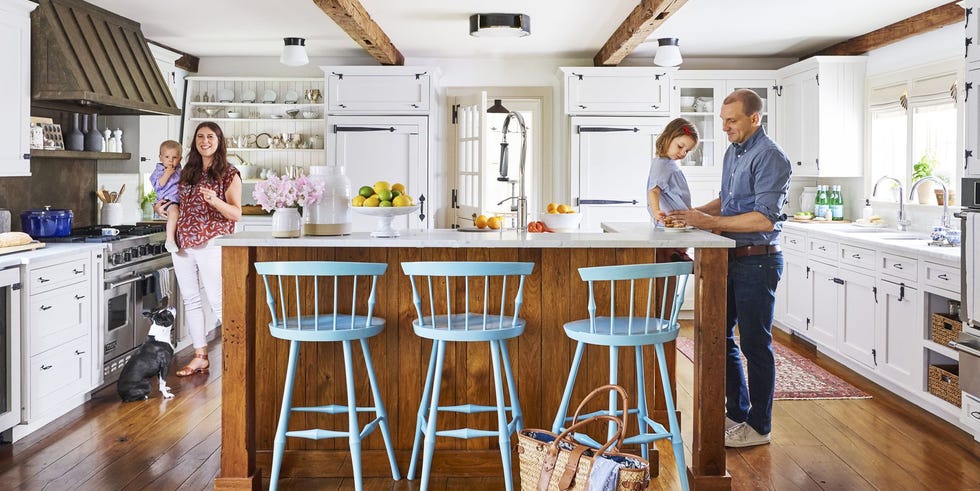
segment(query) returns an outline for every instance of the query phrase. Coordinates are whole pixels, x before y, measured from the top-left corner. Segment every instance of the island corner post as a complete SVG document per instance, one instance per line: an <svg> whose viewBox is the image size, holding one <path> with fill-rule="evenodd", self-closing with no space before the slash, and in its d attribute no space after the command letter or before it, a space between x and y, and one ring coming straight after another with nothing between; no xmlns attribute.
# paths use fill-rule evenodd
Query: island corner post
<svg viewBox="0 0 980 491"><path fill-rule="evenodd" d="M375 313L389 321L378 347L371 345L376 369L389 415L400 469L406 470L411 448L411 437L419 397L409 401L397 390L409 387L417 397L422 389L404 383L404 378L420 378L429 349L411 335L411 289L399 265L404 260L466 260L535 261L535 270L525 286L525 303L521 315L528 321L527 340L519 339L511 349L527 426L547 428L561 393L573 348L570 342L553 349L542 349L544 342L554 342L554 336L544 337L543 331L558 333L574 309L565 292L584 292L578 276L572 273L580 266L653 262L653 249L493 249L302 247L288 247L223 245L222 409L221 468L214 489L262 489L261 467L267 467L271 448L270 429L274 434L281 394L284 347L276 347L264 326L269 314L264 311L264 289L252 266L257 261L284 260L334 260L388 262L389 267L384 280L379 279L379 298ZM726 468L724 441L724 373L727 248L696 248L694 276L694 390L692 415L693 437L685 442L692 450L687 472L693 490L726 490L732 487ZM433 475L467 468L472 475L499 475L499 454L495 446L469 446L465 443L438 446ZM286 448L301 453L302 476L318 475L308 468L323 472L323 477L352 475L344 438ZM378 434L367 438L363 453L365 477L390 476ZM604 383L607 356L600 354L588 360L604 368L591 374L580 374L580 386ZM318 348L314 357L328 361L326 367L313 368L317 376L332 379L331 370L343 368L328 362L338 352ZM450 380L481 379L471 366L455 368ZM470 357L479 362L481 355L463 348L451 354L460 360ZM413 360L418 368L385 361L386 356ZM667 360L673 379L675 350L668 350ZM359 396L369 397L366 387L357 388ZM663 397L656 396L655 419ZM321 425L325 428L346 428L345 421L338 426ZM327 384L309 380L322 390ZM324 395L328 400L333 391L328 386ZM475 392L469 384L460 391ZM533 372L539 380L527 379Z"/></svg>

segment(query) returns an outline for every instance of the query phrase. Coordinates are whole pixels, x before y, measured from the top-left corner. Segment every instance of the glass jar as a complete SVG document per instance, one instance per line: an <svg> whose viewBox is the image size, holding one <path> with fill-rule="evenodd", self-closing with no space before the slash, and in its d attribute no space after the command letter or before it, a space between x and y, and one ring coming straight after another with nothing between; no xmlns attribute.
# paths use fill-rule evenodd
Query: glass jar
<svg viewBox="0 0 980 491"><path fill-rule="evenodd" d="M333 236L350 234L352 230L351 209L351 184L344 172L344 166L310 166L310 179L324 183L324 190L320 200L316 204L307 207L308 211L304 210L304 222L303 229L305 235Z"/></svg>

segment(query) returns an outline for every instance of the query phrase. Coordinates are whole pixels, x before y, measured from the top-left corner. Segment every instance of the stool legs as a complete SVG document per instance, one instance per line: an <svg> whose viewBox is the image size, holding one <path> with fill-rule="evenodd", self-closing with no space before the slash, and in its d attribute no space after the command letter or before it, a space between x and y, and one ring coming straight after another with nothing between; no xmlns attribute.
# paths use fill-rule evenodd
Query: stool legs
<svg viewBox="0 0 980 491"><path fill-rule="evenodd" d="M504 339L499 342L507 384L509 391L509 397L515 432L522 430L524 427L523 413L520 405L515 381L508 351L507 343Z"/></svg>
<svg viewBox="0 0 980 491"><path fill-rule="evenodd" d="M662 344L658 344L656 347L657 358L661 376L663 383L663 387L670 428L671 440L674 454L682 489L686 491L690 489L686 469L686 465L680 426L676 416L676 412L669 379L665 356L664 348Z"/></svg>
<svg viewBox="0 0 980 491"><path fill-rule="evenodd" d="M610 369L609 384L618 385L618 376L619 354L617 346L610 346L609 351L609 371ZM618 394L614 391L610 391L608 396L609 398L609 414L613 416L617 416ZM607 429L607 441L612 439L618 429L613 422L609 422ZM627 413L622 415L624 421L629 417Z"/></svg>
<svg viewBox="0 0 980 491"><path fill-rule="evenodd" d="M558 411L554 420L552 428L553 433L560 433L564 425L567 415L571 395L573 391L574 385L584 352L585 344L578 341L569 374Z"/></svg>
<svg viewBox="0 0 980 491"><path fill-rule="evenodd" d="M273 445L273 455L272 468L270 478L270 491L275 491L278 485L286 439L286 434L291 413L291 404L296 368L300 347L298 341L291 341L290 345L286 376L284 383L283 397L281 410Z"/></svg>
<svg viewBox="0 0 980 491"><path fill-rule="evenodd" d="M434 454L436 435L436 426L441 382L445 351L445 341L436 341L433 348L436 352L436 357L435 370L433 376L432 396L429 402L429 414L426 423L427 423L424 440L423 459L423 463L421 481L421 490L424 491L428 489L428 485L431 472L432 460Z"/></svg>
<svg viewBox="0 0 980 491"><path fill-rule="evenodd" d="M644 366L642 349L641 345L634 348L638 392L637 397L637 415L639 434L647 434L647 420L649 416L646 395L645 373ZM649 461L649 447L648 443L644 442L640 444L642 458Z"/></svg>
<svg viewBox="0 0 980 491"><path fill-rule="evenodd" d="M354 481L356 491L361 491L363 487L362 477L361 454L361 441L358 421L357 420L357 405L354 387L351 341L342 341L343 348L348 406L347 404L348 424L348 434Z"/></svg>
<svg viewBox="0 0 980 491"><path fill-rule="evenodd" d="M407 479L414 480L416 475L416 470L418 458L423 436L423 424L425 424L425 413L429 409L431 393L434 378L438 341L434 341L431 351L422 397L417 415L415 435L413 441L413 447Z"/></svg>
<svg viewBox="0 0 980 491"><path fill-rule="evenodd" d="M366 340L361 339L360 343L366 366L373 397L375 404L377 417L379 421L380 428L392 471L392 478L397 481L401 478L395 457L390 432L387 413L382 401L381 394L374 369L371 355Z"/></svg>
<svg viewBox="0 0 980 491"><path fill-rule="evenodd" d="M496 399L496 408L498 427L498 438L504 474L505 489L509 491L513 490L513 480L511 464L510 434L507 423L506 406L502 384L500 379L501 367L500 353L502 341L490 341L491 360L494 372L494 387ZM511 402L519 414L519 409L516 398L512 398ZM515 415L515 424L520 421ZM507 367L509 373L509 363L504 362ZM505 375L508 380L512 377Z"/></svg>

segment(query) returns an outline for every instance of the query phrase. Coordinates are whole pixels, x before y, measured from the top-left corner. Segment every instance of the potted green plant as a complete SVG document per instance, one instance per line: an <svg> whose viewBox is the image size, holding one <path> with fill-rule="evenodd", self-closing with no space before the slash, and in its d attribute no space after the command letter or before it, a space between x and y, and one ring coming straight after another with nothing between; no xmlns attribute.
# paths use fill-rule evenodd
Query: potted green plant
<svg viewBox="0 0 980 491"><path fill-rule="evenodd" d="M918 162L913 165L913 171L912 178L914 183L925 177L932 176L935 169L938 163L931 151L926 151L922 156ZM921 204L936 204L936 201L933 182L927 181L919 184L917 188L918 202Z"/></svg>
<svg viewBox="0 0 980 491"><path fill-rule="evenodd" d="M143 215L144 219L152 219L154 214L153 205L157 201L157 197L155 191L151 189L148 193L144 194L140 200L140 205Z"/></svg>

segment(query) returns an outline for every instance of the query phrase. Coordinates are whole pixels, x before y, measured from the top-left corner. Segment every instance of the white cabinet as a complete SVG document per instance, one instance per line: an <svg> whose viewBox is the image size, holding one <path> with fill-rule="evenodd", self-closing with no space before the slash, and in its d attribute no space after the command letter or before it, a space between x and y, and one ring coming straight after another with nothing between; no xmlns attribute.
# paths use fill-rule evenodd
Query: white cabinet
<svg viewBox="0 0 980 491"><path fill-rule="evenodd" d="M922 336L922 311L923 297L920 291L904 284L886 280L880 280L877 285L875 357L876 369L878 374L900 386L922 390L923 371L922 362L923 353L919 340Z"/></svg>
<svg viewBox="0 0 980 491"><path fill-rule="evenodd" d="M3 109L0 113L0 177L30 175L30 142L29 133L30 111L30 46L30 13L38 4L24 0L0 0L0 47L0 66L5 67L0 72L0 105Z"/></svg>
<svg viewBox="0 0 980 491"><path fill-rule="evenodd" d="M977 18L980 13L976 0L971 0L963 2L965 10L965 21L964 25L965 31L965 56L968 67L980 61L980 19Z"/></svg>
<svg viewBox="0 0 980 491"><path fill-rule="evenodd" d="M803 332L808 328L812 301L812 281L805 256L797 254L784 253L785 269L781 283L786 283L786 313L783 322L787 328Z"/></svg>
<svg viewBox="0 0 980 491"><path fill-rule="evenodd" d="M571 115L589 114L600 115L661 115L666 116L670 114L670 76L674 69L655 67L562 67L561 71L564 83L564 101L565 113Z"/></svg>
<svg viewBox="0 0 980 491"><path fill-rule="evenodd" d="M335 66L333 67L322 67L325 73L327 88L327 110L332 114L425 114L429 112L433 96L433 72L432 68L407 66L398 67L390 66L377 67L363 66L352 67Z"/></svg>
<svg viewBox="0 0 980 491"><path fill-rule="evenodd" d="M729 143L723 129L719 115L724 98L737 89L751 89L763 99L762 124L770 138L777 139L775 128L772 123L776 99L772 94L772 89L776 84L774 71L692 70L681 70L674 74L671 104L673 117L682 117L690 121L697 127L700 138L699 145L681 162L687 176L703 174L716 176L720 173L724 155Z"/></svg>
<svg viewBox="0 0 980 491"><path fill-rule="evenodd" d="M793 171L795 176L818 176L855 177L861 175L860 159L863 154L864 120L864 86L866 58L859 56L824 57L819 55L777 70L778 124L779 143L793 164Z"/></svg>
<svg viewBox="0 0 980 491"><path fill-rule="evenodd" d="M839 328L837 343L838 350L843 354L868 367L873 369L875 365L876 331L876 309L868 307L875 304L876 292L875 278L866 271L854 270L841 267L835 280L839 280L840 299Z"/></svg>
<svg viewBox="0 0 980 491"><path fill-rule="evenodd" d="M968 177L980 177L980 65L970 65L966 72L966 84L964 105L965 117L965 146L963 176ZM980 47L974 47L973 51L980 52Z"/></svg>
<svg viewBox="0 0 980 491"><path fill-rule="evenodd" d="M289 167L307 169L312 165L323 165L324 159L323 143L325 138L324 105L322 100L323 80L318 78L228 77L187 77L187 92L182 141L185 152L193 146L194 132L198 124L204 121L213 121L220 125L224 134L228 153L252 164L258 169L269 171L279 176L284 175ZM253 201L250 193L243 191L243 203L247 204ZM306 95L309 90L318 90L320 95L311 100ZM232 157L232 165L240 163Z"/></svg>
<svg viewBox="0 0 980 491"><path fill-rule="evenodd" d="M812 260L808 261L809 273L812 282L811 307L811 315L806 327L805 335L826 349L837 351L837 331L840 320L839 316L841 299L838 274L838 268L832 265Z"/></svg>

